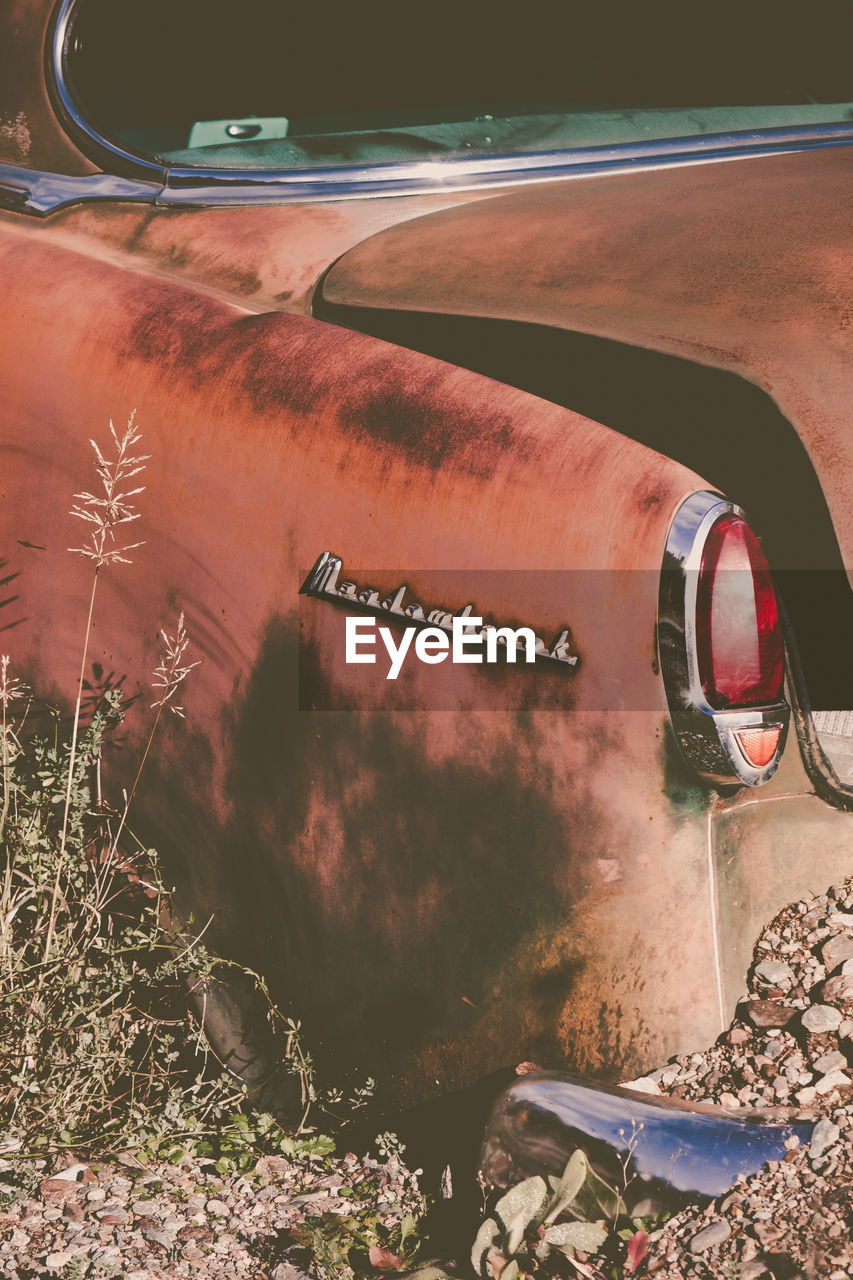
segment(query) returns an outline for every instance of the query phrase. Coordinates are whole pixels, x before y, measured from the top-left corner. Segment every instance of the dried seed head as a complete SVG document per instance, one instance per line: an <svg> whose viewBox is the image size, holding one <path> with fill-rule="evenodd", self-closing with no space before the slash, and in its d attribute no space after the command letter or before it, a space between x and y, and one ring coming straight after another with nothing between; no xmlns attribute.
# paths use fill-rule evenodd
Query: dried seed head
<svg viewBox="0 0 853 1280"><path fill-rule="evenodd" d="M116 452L114 460L107 460L95 440L90 440L95 454L95 469L103 485L104 495L99 496L86 492L74 494L79 504L71 508L71 514L93 525L88 545L69 549L95 561L96 569L118 562L130 563L124 553L144 544L140 542L114 547L116 526L140 518L129 500L145 490L143 486L120 492L122 484L142 471L150 455L131 456L131 451L140 439L140 431L134 426L135 410L131 413L124 435L119 439L111 420L109 426Z"/></svg>
<svg viewBox="0 0 853 1280"><path fill-rule="evenodd" d="M173 694L192 669L200 664L200 659L187 665L182 662L188 643L188 639L184 625L184 614L182 610L179 617L176 634L171 638L163 629L160 633L164 644L164 649L160 663L155 670L152 689L161 691L160 697L150 705L154 708L161 709L166 706L175 714L184 718L184 709L171 701Z"/></svg>
<svg viewBox="0 0 853 1280"><path fill-rule="evenodd" d="M0 701L5 707L10 702L26 696L29 692L29 687L23 682L15 678L10 677L8 670L10 659L9 655L3 654L0 658Z"/></svg>
<svg viewBox="0 0 853 1280"><path fill-rule="evenodd" d="M9 655L3 654L0 658L0 704L5 712L12 701L25 697L29 692L28 686L21 681L9 676L8 669L10 659Z"/></svg>

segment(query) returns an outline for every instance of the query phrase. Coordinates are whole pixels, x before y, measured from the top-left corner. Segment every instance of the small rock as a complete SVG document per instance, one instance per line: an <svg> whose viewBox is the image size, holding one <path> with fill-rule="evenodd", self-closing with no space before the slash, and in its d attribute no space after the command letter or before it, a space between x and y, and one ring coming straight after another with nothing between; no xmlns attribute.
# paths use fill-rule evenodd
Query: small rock
<svg viewBox="0 0 853 1280"><path fill-rule="evenodd" d="M207 1244L211 1244L215 1238L213 1230L205 1225L190 1225L181 1229L178 1233L177 1238L182 1241L187 1242L191 1242L197 1245Z"/></svg>
<svg viewBox="0 0 853 1280"><path fill-rule="evenodd" d="M823 1075L816 1083L815 1088L818 1095L825 1095L837 1088L842 1088L851 1084L851 1078L844 1071L836 1070Z"/></svg>
<svg viewBox="0 0 853 1280"><path fill-rule="evenodd" d="M768 1040L764 1050L765 1055L771 1058L771 1060L775 1059L783 1053L784 1047L780 1039L775 1038Z"/></svg>
<svg viewBox="0 0 853 1280"><path fill-rule="evenodd" d="M813 1163L821 1158L827 1149L838 1140L840 1132L839 1128L825 1117L818 1121L814 1128L809 1146L809 1160Z"/></svg>
<svg viewBox="0 0 853 1280"><path fill-rule="evenodd" d="M72 1260L73 1254L67 1251L49 1253L45 1259L45 1263L48 1268L55 1270L59 1270L64 1267Z"/></svg>
<svg viewBox="0 0 853 1280"><path fill-rule="evenodd" d="M623 1083L621 1087L629 1089L638 1092L654 1095L660 1095L662 1092L657 1082L649 1076L644 1076L628 1082Z"/></svg>
<svg viewBox="0 0 853 1280"><path fill-rule="evenodd" d="M282 1262L273 1268L270 1274L270 1280L309 1280L307 1274L289 1262Z"/></svg>
<svg viewBox="0 0 853 1280"><path fill-rule="evenodd" d="M172 1248L175 1242L175 1233L154 1227L146 1227L142 1227L142 1235L147 1241L161 1245L164 1249L169 1250Z"/></svg>
<svg viewBox="0 0 853 1280"><path fill-rule="evenodd" d="M750 1236L746 1236L743 1241L741 1252L741 1258L744 1262L752 1260L756 1260L759 1252L757 1241Z"/></svg>
<svg viewBox="0 0 853 1280"><path fill-rule="evenodd" d="M52 1177L42 1181L40 1185L41 1194L46 1199L56 1201L75 1195L81 1190L80 1185L72 1180L56 1177Z"/></svg>
<svg viewBox="0 0 853 1280"><path fill-rule="evenodd" d="M838 934L827 939L822 948L821 955L827 972L832 972L848 960L853 959L853 938L845 934Z"/></svg>
<svg viewBox="0 0 853 1280"><path fill-rule="evenodd" d="M698 1254L720 1245L729 1237L731 1230L728 1222L723 1219L717 1219L701 1230L690 1240L690 1249L692 1253Z"/></svg>
<svg viewBox="0 0 853 1280"><path fill-rule="evenodd" d="M845 1055L837 1050L832 1050L815 1060L813 1064L815 1071L820 1074L825 1074L831 1071L847 1069L848 1063Z"/></svg>
<svg viewBox="0 0 853 1280"><path fill-rule="evenodd" d="M845 974L841 973L826 980L822 989L822 998L827 1001L844 1001L853 1000L853 974Z"/></svg>
<svg viewBox="0 0 853 1280"><path fill-rule="evenodd" d="M795 1093L796 1099L801 1106L807 1106L812 1103L817 1095L815 1087L810 1084Z"/></svg>
<svg viewBox="0 0 853 1280"><path fill-rule="evenodd" d="M768 959L760 962L755 969L756 975L767 985L780 988L786 990L793 985L793 975L788 965L783 962Z"/></svg>
<svg viewBox="0 0 853 1280"><path fill-rule="evenodd" d="M759 1277L766 1276L770 1274L764 1263L758 1259L742 1263L739 1273L739 1280L759 1280Z"/></svg>
<svg viewBox="0 0 853 1280"><path fill-rule="evenodd" d="M137 1216L143 1217L150 1216L156 1216L158 1213L158 1207L154 1201L134 1201L131 1206L133 1213Z"/></svg>
<svg viewBox="0 0 853 1280"><path fill-rule="evenodd" d="M786 1026L794 1015L796 1010L777 1001L765 1000L750 1000L747 1005L747 1015L754 1026L762 1028L774 1027L779 1028Z"/></svg>
<svg viewBox="0 0 853 1280"><path fill-rule="evenodd" d="M86 1164L76 1162L57 1172L52 1176L57 1180L77 1181L82 1176L85 1181L94 1181L94 1177ZM88 1173L90 1178L85 1178Z"/></svg>
<svg viewBox="0 0 853 1280"><path fill-rule="evenodd" d="M810 1034L819 1034L824 1032L836 1030L842 1021L842 1014L832 1006L821 1004L814 1004L802 1015L801 1024Z"/></svg>

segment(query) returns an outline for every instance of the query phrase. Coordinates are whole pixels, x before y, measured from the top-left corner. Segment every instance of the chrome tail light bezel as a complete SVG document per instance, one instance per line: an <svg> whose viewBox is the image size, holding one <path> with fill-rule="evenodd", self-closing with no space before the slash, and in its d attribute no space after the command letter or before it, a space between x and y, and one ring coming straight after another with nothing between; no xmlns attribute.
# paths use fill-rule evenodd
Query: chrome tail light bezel
<svg viewBox="0 0 853 1280"><path fill-rule="evenodd" d="M790 707L784 699L765 706L717 709L709 704L701 680L697 648L696 611L699 575L705 543L713 526L722 517L731 514L745 519L742 509L713 491L696 491L683 502L676 513L668 534L661 575L658 624L658 647L662 677L675 736L686 760L705 780L716 786L758 786L769 780L776 771L785 746L790 718ZM779 739L774 752L765 765L754 765L738 744L736 734L755 729L779 730Z"/></svg>

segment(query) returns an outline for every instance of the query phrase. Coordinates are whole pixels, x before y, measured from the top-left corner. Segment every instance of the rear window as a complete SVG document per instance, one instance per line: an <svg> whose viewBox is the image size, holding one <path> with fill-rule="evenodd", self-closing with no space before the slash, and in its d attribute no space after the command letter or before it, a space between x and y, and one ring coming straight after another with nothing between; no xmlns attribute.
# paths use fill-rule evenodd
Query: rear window
<svg viewBox="0 0 853 1280"><path fill-rule="evenodd" d="M62 71L79 110L93 131L135 153L188 167L296 168L551 150L853 119L850 59L853 7L845 0L808 7L768 3L697 5L688 3L614 4L527 0L512 7L469 0L325 2L269 0L78 0L69 29Z"/></svg>

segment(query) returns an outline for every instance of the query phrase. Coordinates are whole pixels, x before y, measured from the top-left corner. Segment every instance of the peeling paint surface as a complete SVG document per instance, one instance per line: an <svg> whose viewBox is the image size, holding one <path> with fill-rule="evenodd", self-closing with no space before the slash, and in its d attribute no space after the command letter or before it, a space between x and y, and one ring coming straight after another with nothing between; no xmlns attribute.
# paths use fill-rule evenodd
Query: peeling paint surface
<svg viewBox="0 0 853 1280"><path fill-rule="evenodd" d="M208 917L220 949L266 973L274 992L302 1018L320 1060L379 1078L386 1099L412 1103L525 1058L611 1081L713 1040L735 995L749 940L774 905L848 871L850 817L817 799L791 736L782 768L760 795L714 796L684 764L671 732L656 650L659 571L672 515L704 477L586 417L509 385L311 315L318 288L332 305L514 320L591 334L735 371L771 393L802 435L829 499L846 562L853 565L853 449L849 429L850 176L847 151L826 152L491 190L329 203L170 210L105 201L37 220L0 213L5 340L0 346L0 564L4 642L29 680L59 701L73 687L90 580L86 565L66 552L76 533L67 510L91 470L88 440L135 409L149 463L142 506L144 547L103 578L91 652L92 681L116 680L144 706L161 628L183 609L198 667L186 692L187 719L158 739L133 823L162 851L185 910ZM549 636L569 625L580 657L577 672L410 666L391 687L381 671L344 662L345 608L298 596L306 572L324 549L340 552L357 581L405 582L413 597L483 612ZM41 0L23 0L0 25L25 51L0 90L0 160L77 175L94 169L58 124L41 75L47 6ZM237 991L211 1011L228 1054L252 1056L255 1032ZM132 777L146 726L132 717L109 765L114 787Z"/></svg>
<svg viewBox="0 0 853 1280"><path fill-rule="evenodd" d="M69 499L89 470L87 436L135 406L148 453L144 541L132 564L104 577L92 657L136 694L156 662L157 629L183 607L200 667L184 701L188 712L152 761L145 811L136 818L168 857L187 907L216 915L217 938L228 952L266 969L279 993L303 992L301 1012L328 1057L377 1071L406 1100L471 1080L524 1049L597 1075L632 1069L714 1030L716 1014L705 996L711 953L706 911L677 908L707 895L702 805L680 809L661 791L658 757L647 746L668 732L653 648L658 566L671 512L700 481L685 469L570 412L422 356L300 316L257 314L184 286L122 270L42 239L3 232L0 256L10 310L26 319L14 348L0 352L0 378L8 393L3 423L4 541L17 592L5 615L34 682L71 688L78 622L89 585L85 565L70 556ZM446 674L450 710L434 710L428 671L413 671L401 712L343 664L340 611L316 601L300 618L297 590L320 545L343 545L353 565L435 581L493 571L487 608L497 616L531 616L545 629L570 611L584 657L582 670L546 704L507 706L504 675L481 681L460 668ZM590 591L575 600L550 598L541 566L551 562L627 585L617 599L622 628L601 624L618 605ZM607 649L623 633L622 679L644 698L645 711L602 711L615 665ZM346 711L298 710L300 661L317 690L340 691ZM686 1022L679 963L686 955L697 987ZM119 777L135 756L131 726L125 753L111 765ZM598 864L616 860L621 878L603 879ZM679 985L666 995L666 975L679 971Z"/></svg>

